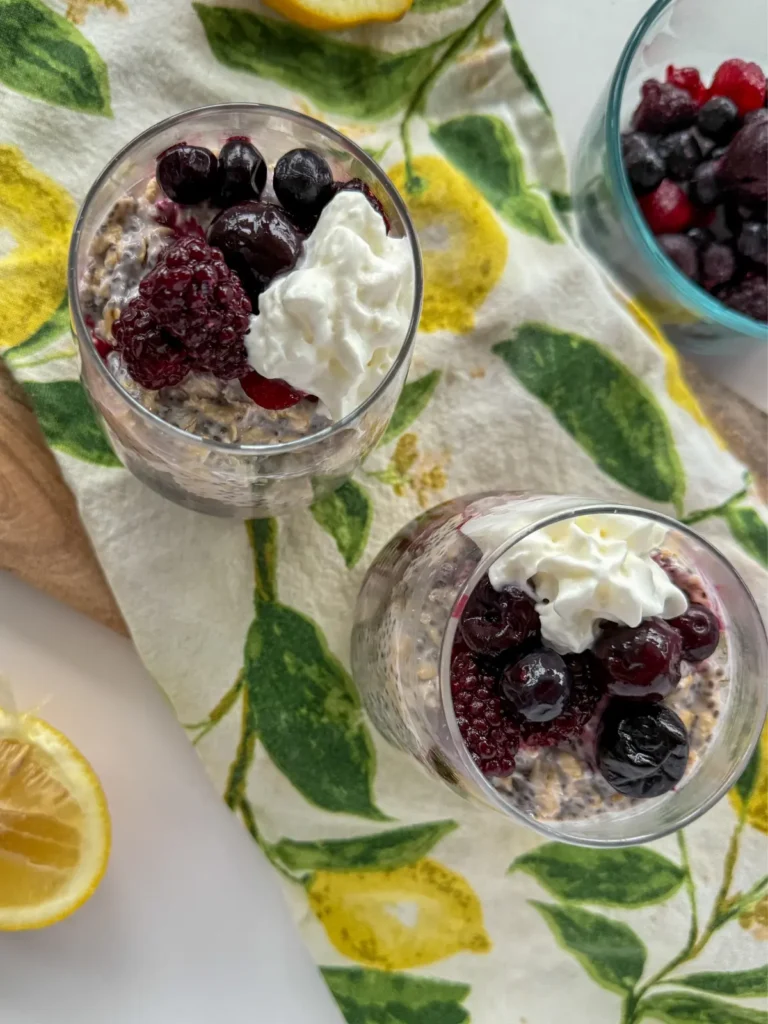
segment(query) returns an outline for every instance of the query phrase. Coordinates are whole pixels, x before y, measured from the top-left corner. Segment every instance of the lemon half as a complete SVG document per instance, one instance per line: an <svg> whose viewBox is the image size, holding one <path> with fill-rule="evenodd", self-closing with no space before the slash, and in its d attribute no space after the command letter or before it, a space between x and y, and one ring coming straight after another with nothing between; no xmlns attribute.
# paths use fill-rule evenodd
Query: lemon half
<svg viewBox="0 0 768 1024"><path fill-rule="evenodd" d="M265 0L266 4L274 9L288 19L309 28L323 30L343 29L370 22L378 21L382 22L393 21L405 15L412 5L413 0Z"/></svg>
<svg viewBox="0 0 768 1024"><path fill-rule="evenodd" d="M87 761L65 737L42 720L0 711L0 931L13 931L45 927L70 915L94 893L106 870L111 842L110 818L102 787Z"/></svg>

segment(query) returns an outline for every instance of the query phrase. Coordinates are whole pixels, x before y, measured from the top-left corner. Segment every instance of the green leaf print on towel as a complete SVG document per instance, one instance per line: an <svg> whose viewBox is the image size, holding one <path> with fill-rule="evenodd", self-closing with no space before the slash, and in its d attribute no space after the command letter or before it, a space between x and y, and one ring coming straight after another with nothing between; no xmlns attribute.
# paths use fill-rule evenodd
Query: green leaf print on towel
<svg viewBox="0 0 768 1024"><path fill-rule="evenodd" d="M322 973L348 1024L465 1024L471 1020L468 1013L461 1004L471 992L468 985L436 979L369 969L324 967Z"/></svg>
<svg viewBox="0 0 768 1024"><path fill-rule="evenodd" d="M584 902L614 907L635 908L662 901L677 892L685 877L685 872L678 865L650 849L634 848L611 850L599 850L554 843L547 843L517 858L510 867L510 872L521 870L531 875L550 893L562 901Z"/></svg>
<svg viewBox="0 0 768 1024"><path fill-rule="evenodd" d="M50 445L74 457L105 467L121 467L121 463L113 451L80 382L67 380L52 382L23 382L24 388L30 398L43 431Z"/></svg>
<svg viewBox="0 0 768 1024"><path fill-rule="evenodd" d="M393 440L405 431L418 417L428 404L441 378L441 371L434 370L424 376L413 381L406 383L398 401L392 417L379 444L383 446Z"/></svg>
<svg viewBox="0 0 768 1024"><path fill-rule="evenodd" d="M736 540L748 554L766 568L768 568L768 527L755 510L748 507L742 507L728 506L722 514Z"/></svg>
<svg viewBox="0 0 768 1024"><path fill-rule="evenodd" d="M741 998L768 996L768 964L754 969L735 972L702 972L675 979L675 984L702 991L722 996L729 996Z"/></svg>
<svg viewBox="0 0 768 1024"><path fill-rule="evenodd" d="M541 323L527 322L519 328L514 339L497 344L493 348L525 387L549 407L563 428L571 434L603 471L627 487L652 500L671 503L679 515L685 489L685 475L667 419L647 386L604 348L595 342Z"/></svg>
<svg viewBox="0 0 768 1024"><path fill-rule="evenodd" d="M317 523L332 536L348 568L352 568L359 560L365 550L374 513L373 504L366 489L353 480L347 480L334 492L314 501L311 506L310 510Z"/></svg>
<svg viewBox="0 0 768 1024"><path fill-rule="evenodd" d="M653 995L643 1000L638 1008L635 1020L639 1022L645 1020L656 1021L662 1024L768 1024L768 1013L689 993L665 992Z"/></svg>
<svg viewBox="0 0 768 1024"><path fill-rule="evenodd" d="M39 0L0 0L0 81L13 90L48 103L87 113L111 117L109 80L105 63L80 30Z"/></svg>
<svg viewBox="0 0 768 1024"><path fill-rule="evenodd" d="M308 801L329 811L344 812L376 820L387 820L373 803L372 786L375 773L375 751L362 715L358 694L348 673L329 649L321 630L309 617L277 601L276 552L277 525L272 519L248 523L255 561L255 617L246 638L244 671L247 709L253 729L274 763Z"/></svg>
<svg viewBox="0 0 768 1024"><path fill-rule="evenodd" d="M576 958L595 981L605 988L620 994L628 993L641 977L646 959L646 950L643 943L629 926L575 907L547 904L532 900L531 904L539 911L553 933L559 944Z"/></svg>
<svg viewBox="0 0 768 1024"><path fill-rule="evenodd" d="M414 0L411 10L412 13L429 13L459 6L467 2L467 0Z"/></svg>
<svg viewBox="0 0 768 1024"><path fill-rule="evenodd" d="M325 109L356 118L371 119L389 116L402 108L430 69L436 53L447 41L443 40L423 47L392 54L353 44L273 18L266 18L242 9L209 6L197 3L194 7L201 21L213 53L220 62L233 68L269 78L290 89L296 89Z"/></svg>
<svg viewBox="0 0 768 1024"><path fill-rule="evenodd" d="M441 839L459 826L456 822L448 820L406 827L371 835L339 840L320 840L313 842L300 842L284 838L270 847L270 857L280 862L290 872L335 871L373 871L392 870L417 861L426 856Z"/></svg>
<svg viewBox="0 0 768 1024"><path fill-rule="evenodd" d="M532 94L545 112L551 116L551 111L534 74L530 67L517 39L516 33L508 16L505 11L504 20L504 34L510 48L511 60L514 68L526 89Z"/></svg>
<svg viewBox="0 0 768 1024"><path fill-rule="evenodd" d="M495 209L512 225L547 242L561 242L563 238L556 219L544 195L531 189L526 181L522 154L509 127L501 118L488 115L470 114L447 121L431 129L431 137L452 163L476 185Z"/></svg>

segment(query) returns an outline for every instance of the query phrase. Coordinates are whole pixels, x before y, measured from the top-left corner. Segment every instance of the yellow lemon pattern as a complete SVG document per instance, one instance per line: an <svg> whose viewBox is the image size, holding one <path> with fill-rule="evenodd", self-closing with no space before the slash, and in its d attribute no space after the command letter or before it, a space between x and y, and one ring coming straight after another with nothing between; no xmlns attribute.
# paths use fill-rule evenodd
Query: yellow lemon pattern
<svg viewBox="0 0 768 1024"><path fill-rule="evenodd" d="M463 876L426 857L411 865L388 871L352 873L317 872L307 888L311 908L323 925L330 941L339 952L362 965L391 971L426 966L461 952L486 953L491 949L491 942L484 928L482 907L476 894Z"/></svg>
<svg viewBox="0 0 768 1024"><path fill-rule="evenodd" d="M420 191L408 192L406 188L406 168L402 162L389 170L391 178L404 197L420 239L423 255L425 283L421 330L430 332L447 329L461 334L472 330L475 324L475 314L499 280L507 262L508 247L506 236L488 203L474 186L440 157L427 155L418 157L413 162L413 172L422 185Z"/></svg>
<svg viewBox="0 0 768 1024"><path fill-rule="evenodd" d="M747 823L761 832L768 834L768 726L763 731L759 748L757 774L754 780L747 803L746 818ZM736 811L741 815L743 807L743 802L738 786L732 789L730 793L730 800Z"/></svg>
<svg viewBox="0 0 768 1024"><path fill-rule="evenodd" d="M0 145L0 350L18 345L36 332L53 314L65 296L68 243L76 210L74 201L62 187L33 167L17 146Z"/></svg>

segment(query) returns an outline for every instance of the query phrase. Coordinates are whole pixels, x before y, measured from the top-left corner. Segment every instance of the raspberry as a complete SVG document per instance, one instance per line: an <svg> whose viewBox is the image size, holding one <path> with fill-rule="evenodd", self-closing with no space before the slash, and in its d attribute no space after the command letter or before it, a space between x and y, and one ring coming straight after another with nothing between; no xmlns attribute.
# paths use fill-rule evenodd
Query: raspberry
<svg viewBox="0 0 768 1024"><path fill-rule="evenodd" d="M519 745L519 727L515 721L504 714L501 701L496 692L497 682L493 674L481 667L471 652L459 649L458 653L454 653L451 669L451 686L454 707L460 732L470 754L480 770L487 776L504 777L512 774L515 766L515 758Z"/></svg>
<svg viewBox="0 0 768 1024"><path fill-rule="evenodd" d="M242 378L251 372L252 368L249 363L246 349L242 341L234 337L229 344L202 346L194 352L194 366L197 370L210 373L222 380L228 380Z"/></svg>
<svg viewBox="0 0 768 1024"><path fill-rule="evenodd" d="M678 68L670 64L666 70L666 82L689 93L699 106L703 104L708 97L708 91L702 80L698 69L691 67Z"/></svg>
<svg viewBox="0 0 768 1024"><path fill-rule="evenodd" d="M692 223L694 211L686 194L675 182L665 178L652 193L639 197L638 202L650 229L656 235L677 233L685 230Z"/></svg>
<svg viewBox="0 0 768 1024"><path fill-rule="evenodd" d="M198 349L204 350L208 359L210 347L226 347L241 343L250 326L251 305L236 275L229 270L220 251L207 245L202 239L193 236L181 238L162 253L156 266L140 283L140 294L153 318L193 353Z"/></svg>
<svg viewBox="0 0 768 1024"><path fill-rule="evenodd" d="M132 379L145 388L152 390L179 384L192 368L189 355L179 342L161 328L153 319L144 301L138 297L131 300L113 326L112 332L128 372Z"/></svg>
<svg viewBox="0 0 768 1024"><path fill-rule="evenodd" d="M306 393L293 388L286 382L282 380L265 378L255 370L252 370L240 379L241 386L245 392L256 404L265 409L274 411L287 409L295 405L307 396Z"/></svg>
<svg viewBox="0 0 768 1024"><path fill-rule="evenodd" d="M521 740L524 747L537 748L554 746L581 733L594 714L600 701L604 695L607 682L604 671L600 664L590 651L578 655L566 654L564 660L571 676L572 684L571 696L562 714L553 720L541 723L521 721Z"/></svg>
<svg viewBox="0 0 768 1024"><path fill-rule="evenodd" d="M641 87L642 98L633 115L632 126L635 130L653 133L665 133L689 127L693 124L698 110L697 104L688 92L668 83L662 83L650 78Z"/></svg>
<svg viewBox="0 0 768 1024"><path fill-rule="evenodd" d="M742 116L763 106L766 96L766 77L758 63L747 62L738 58L733 58L722 63L715 73L709 92L710 96L724 96L732 100L737 106Z"/></svg>

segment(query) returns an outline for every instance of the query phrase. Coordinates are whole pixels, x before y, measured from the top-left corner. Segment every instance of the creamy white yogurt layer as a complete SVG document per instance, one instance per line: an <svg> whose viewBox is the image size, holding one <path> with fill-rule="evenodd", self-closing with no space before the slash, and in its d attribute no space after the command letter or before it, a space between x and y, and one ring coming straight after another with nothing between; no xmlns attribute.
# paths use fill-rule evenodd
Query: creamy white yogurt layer
<svg viewBox="0 0 768 1024"><path fill-rule="evenodd" d="M543 528L517 542L490 567L489 580L497 591L510 584L534 589L544 642L560 653L585 651L594 642L598 620L603 619L635 627L645 618L655 616L670 619L684 613L688 600L651 556L664 542L667 532L662 525L641 518L619 514L584 515ZM518 514L491 514L471 519L460 528L487 555L529 524Z"/></svg>
<svg viewBox="0 0 768 1024"><path fill-rule="evenodd" d="M413 309L414 269L408 239L388 237L383 219L360 192L344 191L337 194L322 213L294 270L274 280L259 299L259 314L251 318L251 329L245 340L250 364L266 378L281 378L296 388L319 397L337 421L359 406L376 388L392 367L405 338Z"/></svg>

